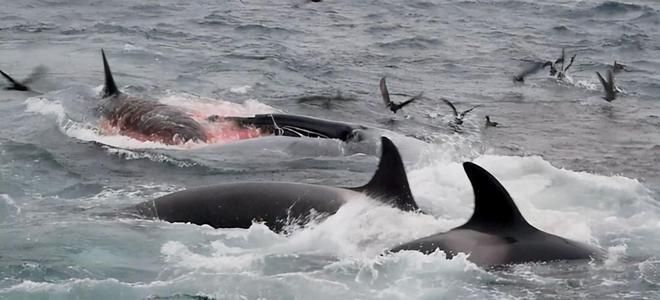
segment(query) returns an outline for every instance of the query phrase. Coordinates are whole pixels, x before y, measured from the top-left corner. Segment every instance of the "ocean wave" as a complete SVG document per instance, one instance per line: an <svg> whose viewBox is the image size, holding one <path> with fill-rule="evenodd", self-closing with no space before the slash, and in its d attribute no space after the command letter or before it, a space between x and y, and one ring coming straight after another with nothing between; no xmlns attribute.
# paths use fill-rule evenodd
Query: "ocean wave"
<svg viewBox="0 0 660 300"><path fill-rule="evenodd" d="M634 4L630 3L626 3L615 1L606 1L598 5L593 8L593 11L600 13L613 14L619 14L632 12L643 11L648 11L653 9L647 6Z"/></svg>
<svg viewBox="0 0 660 300"><path fill-rule="evenodd" d="M637 34L628 34L624 33L617 39L608 39L604 40L602 46L605 47L621 47L625 49L639 51L645 50L645 43L651 40L649 36L641 33Z"/></svg>
<svg viewBox="0 0 660 300"><path fill-rule="evenodd" d="M0 31L11 31L19 33L38 33L46 31L51 31L57 29L58 25L47 23L39 22L41 23L33 23L14 25L6 27L0 27Z"/></svg>
<svg viewBox="0 0 660 300"><path fill-rule="evenodd" d="M204 16L202 20L198 20L197 23L201 25L214 26L233 26L241 23L238 17L232 15L232 11L215 11L210 14L205 16Z"/></svg>
<svg viewBox="0 0 660 300"><path fill-rule="evenodd" d="M439 39L423 37L419 37L405 38L399 39L388 42L378 43L379 47L387 49L427 49L436 47L442 44L442 43Z"/></svg>
<svg viewBox="0 0 660 300"><path fill-rule="evenodd" d="M289 28L280 27L276 26L271 26L260 24L246 24L240 25L235 27L235 30L243 32L249 32L263 34L297 34L302 33L301 31Z"/></svg>

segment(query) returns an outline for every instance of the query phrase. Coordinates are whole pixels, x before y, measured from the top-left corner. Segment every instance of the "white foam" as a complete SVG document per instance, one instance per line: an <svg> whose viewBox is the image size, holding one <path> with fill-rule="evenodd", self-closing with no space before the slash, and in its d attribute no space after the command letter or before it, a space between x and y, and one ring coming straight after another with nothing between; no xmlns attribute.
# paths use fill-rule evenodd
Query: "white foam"
<svg viewBox="0 0 660 300"><path fill-rule="evenodd" d="M603 264L606 268L610 268L617 267L618 271L623 271L623 265L621 265L621 259L625 257L627 249L627 247L624 243L623 245L619 245L608 247L607 252L607 257Z"/></svg>
<svg viewBox="0 0 660 300"><path fill-rule="evenodd" d="M31 112L38 113L44 115L51 115L56 117L59 123L66 117L64 108L60 101L56 100L50 102L47 98L41 97L31 97L25 100L26 106L26 111Z"/></svg>
<svg viewBox="0 0 660 300"><path fill-rule="evenodd" d="M143 51L146 49L143 47L138 46L131 44L127 44L129 43L125 44L124 43L123 50L126 51Z"/></svg>
<svg viewBox="0 0 660 300"><path fill-rule="evenodd" d="M230 92L236 94L247 94L247 92L252 88L250 85L246 85L244 86L234 87L230 88Z"/></svg>
<svg viewBox="0 0 660 300"><path fill-rule="evenodd" d="M127 160L131 160L148 159L155 162L166 162L181 168L192 167L198 165L196 162L181 161L171 158L166 155L158 153L153 153L130 151L132 150L121 149L104 146L105 150L109 153L117 156ZM157 146L160 147L160 145Z"/></svg>

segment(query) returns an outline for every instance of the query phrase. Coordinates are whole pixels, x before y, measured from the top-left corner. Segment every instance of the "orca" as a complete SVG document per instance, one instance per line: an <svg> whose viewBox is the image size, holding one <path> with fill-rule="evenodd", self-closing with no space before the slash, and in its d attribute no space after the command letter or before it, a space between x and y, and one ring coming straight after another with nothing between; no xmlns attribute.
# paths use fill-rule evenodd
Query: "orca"
<svg viewBox="0 0 660 300"><path fill-rule="evenodd" d="M138 136L147 140L161 142L167 144L181 144L189 141L198 142L207 142L207 135L203 127L195 120L185 112L178 108L155 101L151 101L127 95L123 93L117 88L104 52L101 50L103 61L105 77L105 83L102 92L102 99L97 109L101 116L108 120L111 126L118 128L121 134Z"/></svg>
<svg viewBox="0 0 660 300"><path fill-rule="evenodd" d="M122 211L130 215L145 218L158 219L170 222L183 222L211 226L215 228L248 228L255 222L262 222L275 232L284 232L289 225L305 225L317 217L334 214L346 201L366 195L405 211L415 211L419 209L411 193L402 161L396 147L389 139L381 137L381 156L378 168L372 178L365 186L346 188L291 182L244 182L226 183L188 189L143 202Z"/></svg>
<svg viewBox="0 0 660 300"><path fill-rule="evenodd" d="M585 260L602 258L603 252L598 248L541 231L528 223L521 214L510 195L494 176L476 164L467 161L462 165L472 185L475 197L475 206L473 215L468 222L447 232L439 233L402 244L388 251L397 252L405 250L414 250L428 254L438 250L444 251L449 259L459 253L468 254L468 260L480 266L494 266L525 263L530 262L542 262L562 260Z"/></svg>

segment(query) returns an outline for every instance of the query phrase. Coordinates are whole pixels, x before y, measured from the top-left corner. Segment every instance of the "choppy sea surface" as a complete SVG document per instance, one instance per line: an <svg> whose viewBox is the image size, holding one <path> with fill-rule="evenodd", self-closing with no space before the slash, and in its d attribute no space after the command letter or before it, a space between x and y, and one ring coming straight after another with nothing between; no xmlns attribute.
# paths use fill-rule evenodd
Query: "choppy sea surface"
<svg viewBox="0 0 660 300"><path fill-rule="evenodd" d="M2 2L0 13L0 69L23 79L38 65L48 66L49 74L34 84L35 94L0 90L0 299L519 299L523 298L660 299L660 3L654 1L549 0L395 1L231 1L25 0ZM413 194L427 214L409 213L378 205L371 199L352 199L335 215L283 236L258 223L247 229L215 229L205 226L108 217L105 213L187 187L243 180L278 180L345 186L363 185L376 169L378 148L358 152L339 141L273 138L221 143L170 146L104 133L94 112L103 78L100 49L105 50L121 90L194 111L243 116L271 112L285 112L359 123L388 130L402 150ZM388 247L462 224L472 214L473 193L460 164L473 160L501 179L530 223L549 232L602 247L608 254L604 262L523 264L495 270L476 267L462 255L447 260L441 252L430 255L408 252L380 255ZM577 57L566 81L558 81L543 72L527 78L525 84L514 84L510 78L530 60L555 60L563 49ZM423 91L425 97L394 115L383 107L378 88L380 76L387 76L390 91L410 95ZM614 60L627 65L627 71L616 75L616 84L624 91L611 104L601 99L603 91L594 72L605 72ZM450 129L451 111L439 98L450 98L460 110L479 105L468 117L461 133ZM501 124L495 128L484 128L485 114Z"/></svg>

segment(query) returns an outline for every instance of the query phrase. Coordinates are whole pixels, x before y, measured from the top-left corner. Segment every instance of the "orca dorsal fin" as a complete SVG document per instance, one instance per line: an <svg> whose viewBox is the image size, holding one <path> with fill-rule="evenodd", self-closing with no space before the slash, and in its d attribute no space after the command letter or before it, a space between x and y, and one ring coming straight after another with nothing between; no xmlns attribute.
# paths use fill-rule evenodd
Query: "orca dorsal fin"
<svg viewBox="0 0 660 300"><path fill-rule="evenodd" d="M120 94L121 93L117 87L114 80L108 63L103 49L101 50L103 59L105 78L105 82L104 87L102 92L102 96L103 98Z"/></svg>
<svg viewBox="0 0 660 300"><path fill-rule="evenodd" d="M381 137L381 155L378 167L374 175L366 185L351 189L374 196L404 211L412 211L420 209L414 199L410 190L404 166L398 150L391 140L385 137Z"/></svg>
<svg viewBox="0 0 660 300"><path fill-rule="evenodd" d="M475 202L473 216L460 228L473 229L483 231L487 231L507 229L514 229L519 230L527 227L534 229L524 218L521 214L513 200L507 191L495 177L483 168L471 162L466 162L462 165L473 187Z"/></svg>

